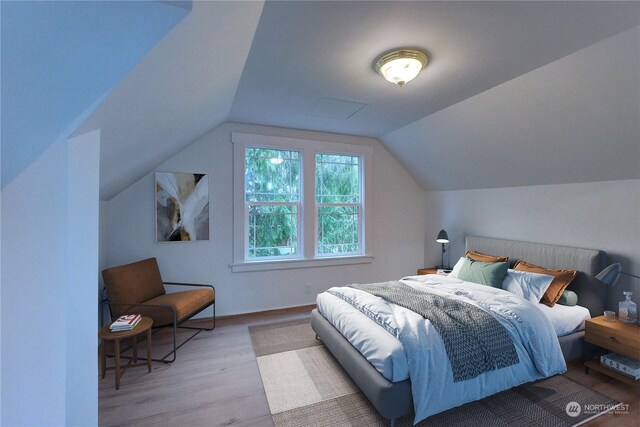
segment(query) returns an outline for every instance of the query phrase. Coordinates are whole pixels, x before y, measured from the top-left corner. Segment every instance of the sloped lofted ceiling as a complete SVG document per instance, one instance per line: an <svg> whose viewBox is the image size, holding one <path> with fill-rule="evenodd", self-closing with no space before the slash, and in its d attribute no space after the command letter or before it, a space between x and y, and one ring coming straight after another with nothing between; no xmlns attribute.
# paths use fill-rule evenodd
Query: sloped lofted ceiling
<svg viewBox="0 0 640 427"><path fill-rule="evenodd" d="M633 27L640 22L640 5L636 2L342 2L313 1L289 2L195 2L191 13L146 56L76 133L101 128L101 197L107 200L211 129L226 120L276 126L379 137L425 189L433 190L505 186L506 179L495 179L479 173L449 185L433 173L426 173L423 165L440 160L432 153L446 153L450 137L439 140L427 131L435 125L427 120L458 104ZM391 49L406 46L424 48L431 60L423 74L402 89L385 82L372 68L377 56ZM469 131L456 149L460 152L478 142ZM552 181L575 179L557 174ZM479 170L488 165L464 164ZM445 121L449 127L456 126L456 119ZM491 148L500 152L502 145Z"/></svg>
<svg viewBox="0 0 640 427"><path fill-rule="evenodd" d="M619 180L640 178L640 27L636 26L621 33L504 83L394 131L382 137L382 141L425 190L459 190Z"/></svg>
<svg viewBox="0 0 640 427"><path fill-rule="evenodd" d="M0 5L1 29L1 152L2 188L6 187L21 171L37 158L59 137L66 137L74 120L118 83L165 34L188 13L190 2L183 2L181 8L155 2L51 2L1 1Z"/></svg>
<svg viewBox="0 0 640 427"><path fill-rule="evenodd" d="M109 199L204 134L227 119L250 47L263 5L261 2L218 2L196 1L188 16L152 50L107 98L74 134L78 135L96 129L101 129L101 171L100 176L101 198Z"/></svg>

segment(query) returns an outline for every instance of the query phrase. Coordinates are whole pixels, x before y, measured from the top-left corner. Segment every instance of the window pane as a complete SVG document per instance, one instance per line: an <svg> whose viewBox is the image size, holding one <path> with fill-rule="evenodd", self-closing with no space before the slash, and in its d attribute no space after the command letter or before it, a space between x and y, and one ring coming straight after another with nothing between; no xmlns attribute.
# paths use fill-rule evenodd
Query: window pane
<svg viewBox="0 0 640 427"><path fill-rule="evenodd" d="M360 173L359 162L360 160L358 156L351 156L320 153L316 155L316 201L319 203L360 203Z"/></svg>
<svg viewBox="0 0 640 427"><path fill-rule="evenodd" d="M261 257L288 256L296 255L298 242L297 235L297 206L293 205L276 205L278 206L249 205L249 258Z"/></svg>
<svg viewBox="0 0 640 427"><path fill-rule="evenodd" d="M258 148L247 148L245 159L245 201L294 202L299 200L300 173L299 153L294 151Z"/></svg>
<svg viewBox="0 0 640 427"><path fill-rule="evenodd" d="M318 254L337 254L360 253L359 230L359 207L355 206L320 206L318 209Z"/></svg>

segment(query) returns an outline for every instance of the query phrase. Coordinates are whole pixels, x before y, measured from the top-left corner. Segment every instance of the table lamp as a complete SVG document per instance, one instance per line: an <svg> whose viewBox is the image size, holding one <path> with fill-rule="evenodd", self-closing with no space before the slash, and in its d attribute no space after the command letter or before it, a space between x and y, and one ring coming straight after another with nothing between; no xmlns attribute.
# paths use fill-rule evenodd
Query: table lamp
<svg viewBox="0 0 640 427"><path fill-rule="evenodd" d="M436 268L441 269L445 269L449 270L452 268L444 265L444 255L446 251L445 244L450 242L446 231L445 230L441 230L438 234L436 241L442 244L441 264L438 266L436 266Z"/></svg>

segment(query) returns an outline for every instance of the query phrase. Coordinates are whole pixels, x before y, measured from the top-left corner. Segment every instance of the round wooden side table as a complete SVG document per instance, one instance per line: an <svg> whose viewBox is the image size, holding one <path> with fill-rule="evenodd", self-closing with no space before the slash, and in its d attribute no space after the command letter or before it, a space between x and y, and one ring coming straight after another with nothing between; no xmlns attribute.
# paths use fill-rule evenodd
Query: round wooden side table
<svg viewBox="0 0 640 427"><path fill-rule="evenodd" d="M142 333L147 332L147 362L148 372L152 371L151 340L151 329L153 322L152 318L142 316L141 320L133 329L128 331L112 332L110 329L110 324L105 325L99 329L99 336L102 340L100 345L101 361L101 375L104 380L107 369L115 369L115 387L117 391L120 386L120 379L128 367L145 366L137 363L137 336ZM132 358L126 365L120 366L120 341L131 337L133 342L132 348L133 352ZM106 368L106 347L107 341L114 341L114 347L115 367Z"/></svg>

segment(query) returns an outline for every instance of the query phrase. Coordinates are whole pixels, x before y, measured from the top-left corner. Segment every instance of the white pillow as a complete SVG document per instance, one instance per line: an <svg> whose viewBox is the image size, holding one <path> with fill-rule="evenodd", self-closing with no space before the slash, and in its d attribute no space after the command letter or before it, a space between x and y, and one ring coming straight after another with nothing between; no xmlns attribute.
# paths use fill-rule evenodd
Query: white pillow
<svg viewBox="0 0 640 427"><path fill-rule="evenodd" d="M542 297L550 285L554 278L554 276L517 270L508 269L502 284L502 289L506 290L522 297L523 298L536 304L539 303Z"/></svg>
<svg viewBox="0 0 640 427"><path fill-rule="evenodd" d="M466 258L462 256L454 266L451 272L452 273L449 273L448 277L457 278Z"/></svg>

